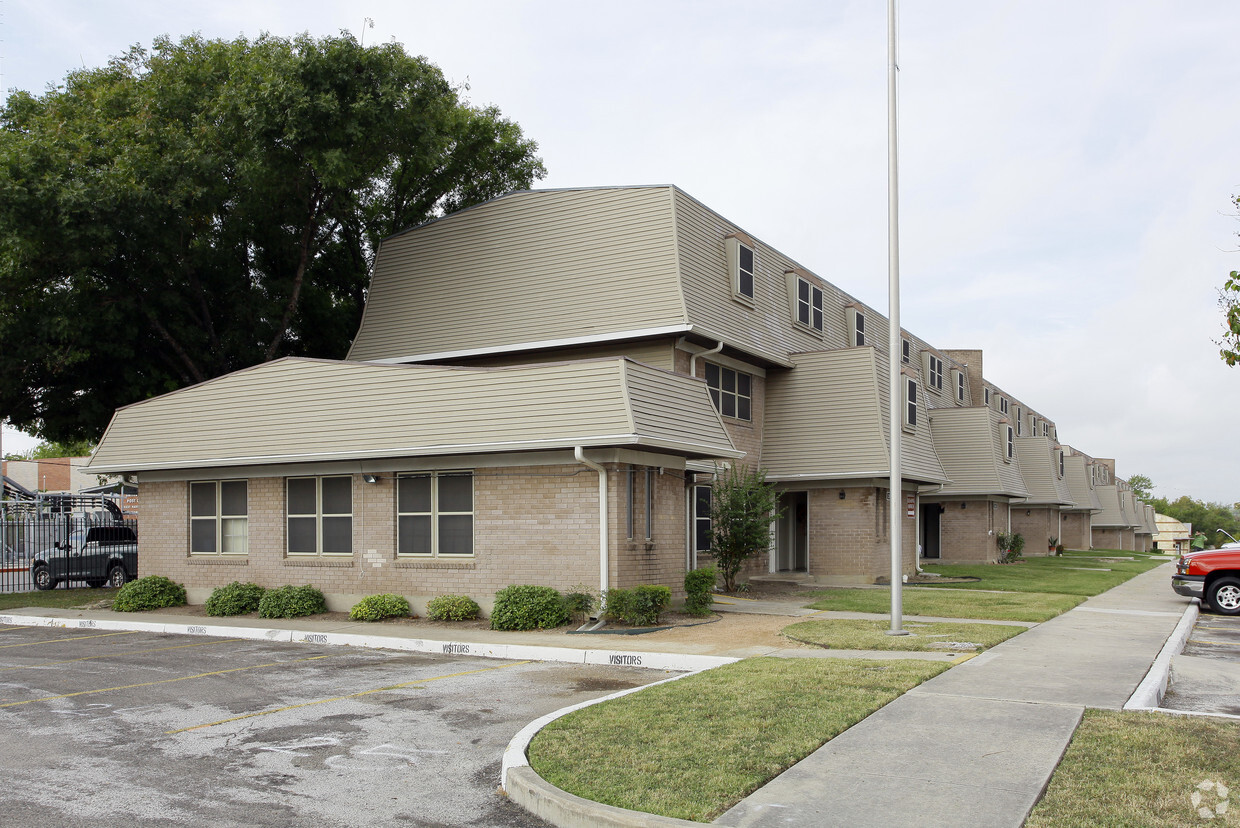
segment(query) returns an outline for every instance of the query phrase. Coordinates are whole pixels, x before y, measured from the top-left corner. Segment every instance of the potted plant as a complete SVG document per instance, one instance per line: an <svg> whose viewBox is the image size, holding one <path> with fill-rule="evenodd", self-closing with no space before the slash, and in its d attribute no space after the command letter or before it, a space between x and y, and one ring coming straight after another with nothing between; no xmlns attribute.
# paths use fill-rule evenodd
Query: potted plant
<svg viewBox="0 0 1240 828"><path fill-rule="evenodd" d="M1059 538L1056 536L1051 536L1048 538L1049 550L1049 554L1054 555L1057 551L1059 547Z"/></svg>

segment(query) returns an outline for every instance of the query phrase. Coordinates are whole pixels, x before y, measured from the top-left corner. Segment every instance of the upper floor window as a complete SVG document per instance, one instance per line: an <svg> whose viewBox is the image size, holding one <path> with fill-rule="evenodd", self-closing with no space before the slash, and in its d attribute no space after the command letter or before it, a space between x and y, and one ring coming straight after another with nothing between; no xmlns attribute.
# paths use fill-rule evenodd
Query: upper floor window
<svg viewBox="0 0 1240 828"><path fill-rule="evenodd" d="M991 390L988 388L984 388L984 403L988 408L991 404Z"/></svg>
<svg viewBox="0 0 1240 828"><path fill-rule="evenodd" d="M352 478L348 476L315 478L288 478L286 493L287 533L287 549L289 555L348 555L352 553Z"/></svg>
<svg viewBox="0 0 1240 828"><path fill-rule="evenodd" d="M756 264L755 249L746 236L742 238L740 234L735 234L726 238L726 251L733 292L736 297L752 301L754 295Z"/></svg>
<svg viewBox="0 0 1240 828"><path fill-rule="evenodd" d="M917 421L917 403L918 385L915 379L905 377L905 394L904 407L905 411L904 422L905 429L911 430L915 429Z"/></svg>
<svg viewBox="0 0 1240 828"><path fill-rule="evenodd" d="M853 345L858 347L866 345L866 329L864 313L856 307L848 308L848 314L851 318L851 324Z"/></svg>
<svg viewBox="0 0 1240 828"><path fill-rule="evenodd" d="M196 555L248 555L248 485L246 480L193 482L189 483L190 507L190 553Z"/></svg>
<svg viewBox="0 0 1240 828"><path fill-rule="evenodd" d="M1058 475L1060 478L1064 477L1065 471L1065 454L1063 450L1058 451Z"/></svg>
<svg viewBox="0 0 1240 828"><path fill-rule="evenodd" d="M397 487L398 554L421 556L469 556L473 554L473 474L469 472L438 472L398 477Z"/></svg>
<svg viewBox="0 0 1240 828"><path fill-rule="evenodd" d="M933 354L927 354L927 383L929 387L941 391L943 387L943 360Z"/></svg>
<svg viewBox="0 0 1240 828"><path fill-rule="evenodd" d="M714 405L723 416L744 420L752 420L752 378L749 374L706 361L705 366L706 380Z"/></svg>
<svg viewBox="0 0 1240 828"><path fill-rule="evenodd" d="M1015 436L1013 427L1010 425L1005 426L1006 432L1006 439L1005 462L1011 462L1015 455L1015 445L1014 440Z"/></svg>
<svg viewBox="0 0 1240 828"><path fill-rule="evenodd" d="M964 403L966 398L966 380L963 372L958 371L956 374L956 395L958 403Z"/></svg>
<svg viewBox="0 0 1240 828"><path fill-rule="evenodd" d="M902 361L906 364L911 364L912 348L911 342L907 339L902 339Z"/></svg>
<svg viewBox="0 0 1240 828"><path fill-rule="evenodd" d="M1038 418L1031 415L1031 428L1030 432L1031 436L1037 437L1038 431Z"/></svg>
<svg viewBox="0 0 1240 828"><path fill-rule="evenodd" d="M1022 422L1021 411L1019 407L1017 407L1015 413L1016 432L1017 436L1022 436Z"/></svg>
<svg viewBox="0 0 1240 828"><path fill-rule="evenodd" d="M1050 431L1049 424L1043 421L1042 426L1042 436L1050 436Z"/></svg>
<svg viewBox="0 0 1240 828"><path fill-rule="evenodd" d="M820 332L824 330L823 311L823 290L803 279L797 278L796 318L799 323L810 327Z"/></svg>
<svg viewBox="0 0 1240 828"><path fill-rule="evenodd" d="M1001 413L1007 415L1009 408L1007 399L1001 396L999 399L999 409Z"/></svg>

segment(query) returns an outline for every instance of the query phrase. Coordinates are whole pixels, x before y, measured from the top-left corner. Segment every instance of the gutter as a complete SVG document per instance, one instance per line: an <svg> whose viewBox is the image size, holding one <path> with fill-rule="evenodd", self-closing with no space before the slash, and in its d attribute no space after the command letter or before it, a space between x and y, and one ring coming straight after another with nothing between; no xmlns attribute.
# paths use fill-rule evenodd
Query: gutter
<svg viewBox="0 0 1240 828"><path fill-rule="evenodd" d="M721 340L717 340L718 344L712 349L703 352L695 353L690 356L689 376L696 377L696 362L699 357L714 354L721 353L725 343Z"/></svg>
<svg viewBox="0 0 1240 828"><path fill-rule="evenodd" d="M609 546L608 537L609 527L608 504L608 474L605 467L586 458L584 454L584 448L579 445L574 447L574 457L580 463L596 471L599 476L599 526L600 590L603 595L609 588Z"/></svg>

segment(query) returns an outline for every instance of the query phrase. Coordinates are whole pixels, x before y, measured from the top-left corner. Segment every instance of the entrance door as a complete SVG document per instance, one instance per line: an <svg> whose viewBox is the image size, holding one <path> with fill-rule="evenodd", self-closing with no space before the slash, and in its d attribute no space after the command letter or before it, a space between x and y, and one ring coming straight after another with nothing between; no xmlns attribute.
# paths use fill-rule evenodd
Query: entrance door
<svg viewBox="0 0 1240 828"><path fill-rule="evenodd" d="M944 508L936 503L922 503L921 513L922 557L929 559L939 559L941 555L940 518Z"/></svg>
<svg viewBox="0 0 1240 828"><path fill-rule="evenodd" d="M782 513L778 523L774 571L807 571L808 547L808 492L786 492L780 495L779 503Z"/></svg>

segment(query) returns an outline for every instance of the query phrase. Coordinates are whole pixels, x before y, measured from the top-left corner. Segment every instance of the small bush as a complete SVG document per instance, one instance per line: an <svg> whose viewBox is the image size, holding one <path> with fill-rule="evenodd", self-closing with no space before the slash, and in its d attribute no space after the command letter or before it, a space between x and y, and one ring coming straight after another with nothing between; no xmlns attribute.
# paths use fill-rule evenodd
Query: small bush
<svg viewBox="0 0 1240 828"><path fill-rule="evenodd" d="M463 595L443 595L430 600L427 604L427 617L432 620L441 621L466 621L476 619L480 613L480 607L473 599Z"/></svg>
<svg viewBox="0 0 1240 828"><path fill-rule="evenodd" d="M653 626L658 624L662 613L671 601L671 589L661 585L640 585L631 589L612 589L607 591L605 598L605 614L607 618L638 626Z"/></svg>
<svg viewBox="0 0 1240 828"><path fill-rule="evenodd" d="M205 610L208 616L233 616L247 614L256 611L265 592L265 588L253 583L243 583L235 581L227 585L215 588L205 603Z"/></svg>
<svg viewBox="0 0 1240 828"><path fill-rule="evenodd" d="M596 596L586 588L582 587L564 594L563 598L565 610L575 623L584 623L596 606Z"/></svg>
<svg viewBox="0 0 1240 828"><path fill-rule="evenodd" d="M352 607L349 616L351 620L372 622L395 617L409 617L412 613L410 605L404 597L388 593L367 596Z"/></svg>
<svg viewBox="0 0 1240 828"><path fill-rule="evenodd" d="M552 587L532 585L510 585L496 593L495 603L491 617L491 630L516 630L547 629L560 626L569 619L561 594Z"/></svg>
<svg viewBox="0 0 1240 828"><path fill-rule="evenodd" d="M258 608L260 618L296 618L327 611L324 594L312 585L298 586L288 585L269 590L263 595Z"/></svg>
<svg viewBox="0 0 1240 828"><path fill-rule="evenodd" d="M143 611L168 607L185 605L187 601L185 587L163 576L151 575L133 580L120 588L112 604L112 610L123 612Z"/></svg>
<svg viewBox="0 0 1240 828"><path fill-rule="evenodd" d="M686 594L685 603L685 612L694 616L703 616L711 614L713 601L712 591L716 585L717 573L713 567L706 567L701 569L685 572L684 585Z"/></svg>

